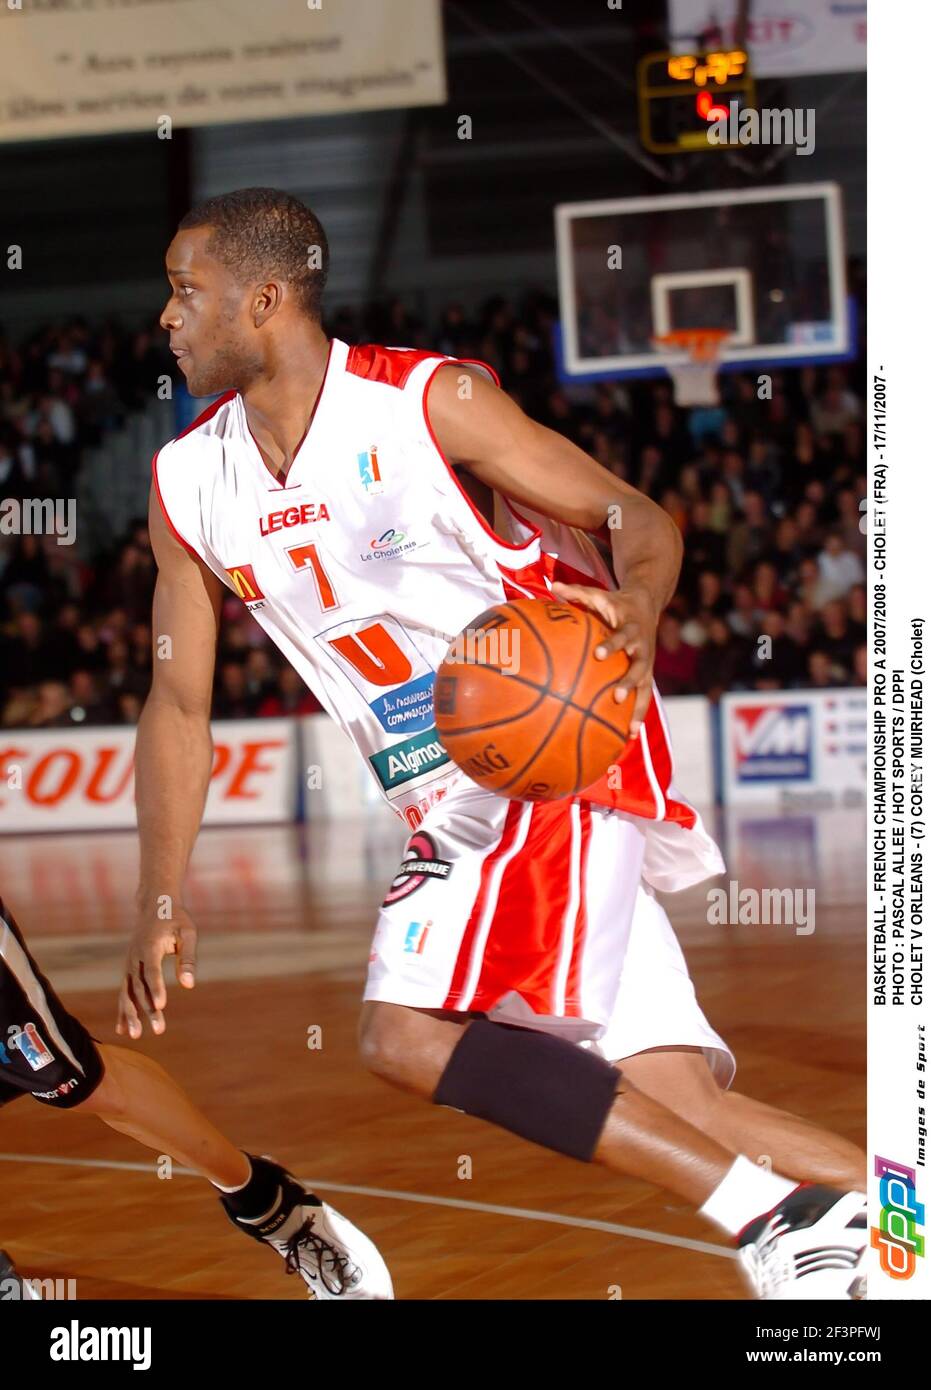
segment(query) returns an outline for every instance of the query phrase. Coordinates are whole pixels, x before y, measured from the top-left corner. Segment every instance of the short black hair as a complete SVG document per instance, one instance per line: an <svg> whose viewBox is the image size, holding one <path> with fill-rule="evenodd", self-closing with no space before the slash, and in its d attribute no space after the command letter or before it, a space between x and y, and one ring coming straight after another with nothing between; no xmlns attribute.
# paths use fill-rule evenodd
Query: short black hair
<svg viewBox="0 0 931 1390"><path fill-rule="evenodd" d="M207 244L207 253L222 263L243 283L260 281L276 276L284 280L295 290L302 310L308 317L320 321L321 301L329 266L329 249L324 229L315 214L296 197L279 189L256 187L236 190L204 200L189 211L178 224L178 232L208 225L213 229Z"/></svg>

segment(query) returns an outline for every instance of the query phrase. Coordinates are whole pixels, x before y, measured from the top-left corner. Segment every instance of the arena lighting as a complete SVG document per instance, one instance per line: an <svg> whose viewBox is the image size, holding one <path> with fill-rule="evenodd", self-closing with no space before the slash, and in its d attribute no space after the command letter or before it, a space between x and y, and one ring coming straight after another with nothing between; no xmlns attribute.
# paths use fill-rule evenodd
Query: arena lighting
<svg viewBox="0 0 931 1390"><path fill-rule="evenodd" d="M702 90L696 95L696 109L699 115L710 122L727 118L729 110L716 102L710 91Z"/></svg>

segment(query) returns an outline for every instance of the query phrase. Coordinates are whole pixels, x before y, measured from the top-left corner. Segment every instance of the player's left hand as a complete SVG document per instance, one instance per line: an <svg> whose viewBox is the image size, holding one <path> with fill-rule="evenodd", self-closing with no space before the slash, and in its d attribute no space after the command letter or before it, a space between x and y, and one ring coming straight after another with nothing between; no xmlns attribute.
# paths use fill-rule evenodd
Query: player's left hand
<svg viewBox="0 0 931 1390"><path fill-rule="evenodd" d="M595 659L603 659L614 651L625 650L631 663L623 684L615 689L615 699L622 703L632 689L636 692L631 722L631 736L636 738L652 698L652 677L658 616L651 593L641 585L622 586L616 590L605 590L595 587L554 582L551 589L556 598L585 607L600 617L606 625L614 630L612 636L595 649Z"/></svg>

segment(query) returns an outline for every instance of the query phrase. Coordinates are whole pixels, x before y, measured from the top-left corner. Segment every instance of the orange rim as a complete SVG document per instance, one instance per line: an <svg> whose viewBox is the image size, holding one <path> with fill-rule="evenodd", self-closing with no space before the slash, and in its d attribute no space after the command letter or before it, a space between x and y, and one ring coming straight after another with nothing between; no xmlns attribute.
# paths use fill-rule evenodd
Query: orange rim
<svg viewBox="0 0 931 1390"><path fill-rule="evenodd" d="M681 329L654 338L656 344L688 352L693 361L712 361L718 358L725 339L730 336L729 330L709 328Z"/></svg>

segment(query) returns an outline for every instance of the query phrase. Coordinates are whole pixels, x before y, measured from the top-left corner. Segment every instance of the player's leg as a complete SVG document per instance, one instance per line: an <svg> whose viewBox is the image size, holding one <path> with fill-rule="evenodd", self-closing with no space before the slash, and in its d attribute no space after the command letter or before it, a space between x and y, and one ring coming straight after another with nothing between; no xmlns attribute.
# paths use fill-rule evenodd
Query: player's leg
<svg viewBox="0 0 931 1390"><path fill-rule="evenodd" d="M300 1273L313 1298L391 1298L391 1280L381 1255L369 1239L337 1211L307 1190L285 1167L268 1158L244 1153L219 1131L157 1062L123 1046L99 1045L104 1070L99 1083L79 1109L94 1114L112 1128L198 1172L220 1190L223 1209L239 1230L269 1245L286 1261L287 1273Z"/></svg>
<svg viewBox="0 0 931 1390"><path fill-rule="evenodd" d="M392 1297L389 1272L372 1242L336 1211L309 1192L280 1164L239 1151L207 1118L158 1063L125 1047L97 1045L80 1021L70 1014L37 966L11 913L0 903L0 1105L25 1093L55 1109L93 1114L118 1131L196 1171L219 1189L225 1213L241 1231L270 1245L286 1262L287 1273L300 1272L313 1298Z"/></svg>
<svg viewBox="0 0 931 1390"><path fill-rule="evenodd" d="M603 1056L573 1044L603 1031L615 1001L640 873L642 834L624 818L514 803L463 790L435 806L409 845L410 866L403 866L384 903L375 934L360 1033L362 1056L371 1070L396 1086L487 1121L558 1152L666 1187L691 1202L731 1235L769 1236L769 1216L778 1207L786 1237L804 1225L808 1246L846 1241L854 1265L863 1257L863 1238L846 1227L862 1218L859 1199L815 1188L799 1206L795 1183L739 1157L626 1080ZM463 1025L436 1014L438 1008L460 1015L477 1010L487 1015ZM833 1292L818 1292L816 1279L805 1288L807 1297L839 1297L836 1279L823 1278Z"/></svg>
<svg viewBox="0 0 931 1390"><path fill-rule="evenodd" d="M611 1064L595 1053L541 1031L498 1024L482 1017L463 1026L407 1007L370 1001L363 1006L360 1048L369 1068L394 1085L486 1121L567 1156L598 1163L618 1173L664 1187L699 1208L700 1213L740 1243L742 1263L757 1293L768 1298L849 1298L862 1296L861 1266L866 1246L865 1200L856 1192L804 1185L754 1165L745 1155L737 1156L660 1103L638 1091Z"/></svg>
<svg viewBox="0 0 931 1390"><path fill-rule="evenodd" d="M480 1115L528 1138L538 1119L532 1112L547 1107L553 1076L552 1067L573 1069L566 1077L563 1116L567 1123L562 1148L556 1142L545 1145L580 1158L580 1149L593 1140L596 1147L584 1156L623 1173L659 1184L699 1206L710 1195L732 1165L734 1155L654 1100L637 1092L604 1060L545 1032L489 1022L485 1017L469 1021L452 1020L405 1006L368 1000L363 1004L360 1032L361 1055L372 1072L397 1087L428 1100L435 1099L455 1053L459 1053L467 1033L482 1030L488 1062L476 1059L475 1096L494 1084L489 1070L503 1049L518 1053L527 1070L511 1122L490 1115ZM481 1101L465 1097L455 1079L446 1102L474 1116ZM578 1085L577 1109L570 1104L572 1083ZM498 1086L504 1075L497 1065ZM512 1081L510 1058L506 1077Z"/></svg>
<svg viewBox="0 0 931 1390"><path fill-rule="evenodd" d="M602 1055L614 1062L633 1084L736 1153L742 1153L796 1179L865 1192L866 1154L851 1142L798 1117L728 1089L736 1067L730 1050L709 1024L698 1003L682 952L665 910L652 893L641 886L637 896L628 948L611 1020L597 1045Z"/></svg>
<svg viewBox="0 0 931 1390"><path fill-rule="evenodd" d="M732 1090L724 1090L716 1080L700 1047L656 1048L618 1061L616 1068L645 1094L661 1100L667 1107L735 1154L741 1153L798 1181L824 1184L846 1190L866 1191L866 1155L855 1144L802 1118Z"/></svg>
<svg viewBox="0 0 931 1390"><path fill-rule="evenodd" d="M194 1104L190 1098L159 1064L143 1054L121 1046L102 1044L98 1048L104 1065L100 1082L79 1108L83 1113L93 1113L109 1126L159 1153L170 1154L175 1161L193 1169L220 1189L241 1189L248 1183L252 1172L249 1158L218 1130Z"/></svg>

